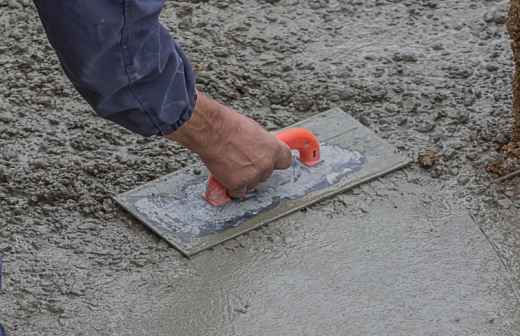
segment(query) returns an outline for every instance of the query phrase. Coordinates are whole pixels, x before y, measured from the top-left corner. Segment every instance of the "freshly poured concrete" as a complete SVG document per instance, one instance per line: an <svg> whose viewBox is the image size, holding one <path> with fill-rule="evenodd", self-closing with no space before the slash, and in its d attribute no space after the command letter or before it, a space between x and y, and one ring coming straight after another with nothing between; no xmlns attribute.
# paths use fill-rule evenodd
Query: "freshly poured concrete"
<svg viewBox="0 0 520 336"><path fill-rule="evenodd" d="M329 219L333 230L372 218L373 207L364 200L367 196L378 200L373 206L392 207L374 194L341 197L314 207L306 216L296 215L240 237L188 261L136 220L130 219L110 197L194 163L196 158L172 143L158 138L142 139L96 117L64 77L30 1L0 1L0 70L3 80L0 89L0 251L4 262L3 285L0 294L0 321L10 336L131 335L181 335L196 304L188 303L190 295L202 303L208 291L212 298L231 297L222 314L194 315L190 334L223 334L221 324L243 325L254 318L266 322L258 310L280 309L264 299L266 290L283 296L282 285L272 289L259 289L255 279L265 278L258 266L267 261L265 268L278 275L285 268L278 256L286 263L311 262L330 255L322 250L333 240L315 229ZM383 0L351 1L299 1L217 0L211 1L166 1L163 22L181 40L196 69L201 90L251 116L271 130L287 126L338 105L396 147L413 154L434 146L442 158L430 171L412 166L396 185L398 191L407 180L425 193L437 186L465 204L520 286L520 179L496 184L483 167L495 160L497 146L508 141L511 125L511 81L513 68L510 41L503 24L509 1L405 1ZM403 335L435 335L432 329L442 328L446 321L418 322L420 315L412 311L393 319L374 304L374 312L350 299L344 310L329 309L329 320L341 321L352 330L373 323L395 325L404 320L431 327ZM278 317L277 325L304 316L304 327L321 322L296 305ZM504 288L502 269L491 259L499 273L497 281L463 281L459 288ZM478 243L479 249L470 249L464 257L474 261L490 254L484 243ZM413 292L428 306L427 294L412 291L400 300L417 305ZM364 311L376 321L357 321L351 306ZM414 265L416 254L401 272L404 278L424 264ZM345 259L359 269L362 245L359 252ZM229 305L243 311L240 302L251 303L245 314L225 310ZM349 239L344 246L353 244L345 233L326 231L336 239ZM496 291L482 296L499 305L501 297ZM367 289L356 293L340 287L342 298L355 297ZM418 195L417 210L436 207L420 204L429 198ZM445 265L449 246L440 251L439 265ZM217 284L227 270L235 271L224 284ZM459 329L471 328L465 311ZM310 272L321 273L322 266L306 265ZM404 239L408 254L415 253L409 239ZM227 288L247 276L240 289ZM434 253L428 253L426 263L435 264ZM463 335L471 332L448 332L440 335ZM476 335L494 335L484 328ZM469 277L480 272L469 266ZM216 259L223 270L208 263ZM347 267L340 263L338 268L348 275ZM389 262L383 255L373 262ZM369 185L382 192L377 181ZM503 311L511 312L511 300L507 304ZM508 334L520 335L512 326ZM469 236L481 240L472 229ZM437 280L431 290L442 287ZM409 289L413 279L405 279ZM364 244L374 241L363 237Z"/></svg>
<svg viewBox="0 0 520 336"><path fill-rule="evenodd" d="M88 317L104 323L93 329L93 323L85 323L86 333L133 335L213 335L262 336L296 335L520 335L519 296L502 264L490 245L464 209L458 208L456 199L433 186L424 189L406 182L405 174L397 173L351 194L343 195L306 212L299 212L199 255L184 265L162 263L126 278L113 279L110 285L102 287L105 303L114 314Z"/></svg>

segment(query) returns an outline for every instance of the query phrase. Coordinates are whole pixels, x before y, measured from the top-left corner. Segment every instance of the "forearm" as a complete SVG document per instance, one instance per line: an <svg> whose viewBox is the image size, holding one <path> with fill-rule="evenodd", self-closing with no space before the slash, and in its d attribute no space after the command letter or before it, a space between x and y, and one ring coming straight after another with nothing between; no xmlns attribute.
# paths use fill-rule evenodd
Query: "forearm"
<svg viewBox="0 0 520 336"><path fill-rule="evenodd" d="M169 134L166 137L183 145L192 151L206 157L212 153L218 153L226 134L224 133L229 133L235 124L223 105L213 100L198 92L196 106L193 112L191 119L176 131Z"/></svg>
<svg viewBox="0 0 520 336"><path fill-rule="evenodd" d="M100 116L113 121L132 131L146 136L170 134L186 122L191 116L196 99L194 74L188 60L164 27L159 24L159 15L163 5L163 0L154 0L140 1L136 0L120 1L95 0L81 1L56 1L34 0L50 41L57 53L67 75L80 93Z"/></svg>

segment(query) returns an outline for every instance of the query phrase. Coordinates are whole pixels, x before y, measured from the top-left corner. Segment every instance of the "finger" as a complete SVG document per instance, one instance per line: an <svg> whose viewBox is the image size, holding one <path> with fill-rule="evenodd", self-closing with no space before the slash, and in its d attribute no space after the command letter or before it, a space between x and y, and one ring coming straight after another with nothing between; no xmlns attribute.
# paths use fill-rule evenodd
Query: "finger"
<svg viewBox="0 0 520 336"><path fill-rule="evenodd" d="M268 171L266 171L261 177L260 175L259 183L265 182L266 181L271 177L272 173L272 171L270 170Z"/></svg>
<svg viewBox="0 0 520 336"><path fill-rule="evenodd" d="M292 163L292 156L290 148L284 143L280 141L281 147L281 148L278 154L274 167L276 170L286 169L290 167Z"/></svg>

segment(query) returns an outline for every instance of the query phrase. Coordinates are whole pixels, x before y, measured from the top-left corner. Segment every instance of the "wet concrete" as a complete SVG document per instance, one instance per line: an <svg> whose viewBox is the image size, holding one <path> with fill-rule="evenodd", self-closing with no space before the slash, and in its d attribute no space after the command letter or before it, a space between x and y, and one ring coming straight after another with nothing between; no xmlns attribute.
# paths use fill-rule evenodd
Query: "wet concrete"
<svg viewBox="0 0 520 336"><path fill-rule="evenodd" d="M72 319L70 323L78 323L86 334L155 335L266 335L455 335L518 335L520 331L520 292L513 285L511 276L473 220L452 196L434 186L428 191L406 182L403 174L396 174L353 194L344 194L337 200L288 217L269 226L264 233L252 232L237 240L203 253L188 263L189 273L179 274L176 266L166 263L146 268L142 274L114 279L103 288L106 307L110 307L112 314L101 313ZM258 243L259 235L274 234L275 240ZM339 201L349 205L340 213L331 209ZM353 204L370 203L367 212L359 211Z"/></svg>
<svg viewBox="0 0 520 336"><path fill-rule="evenodd" d="M329 187L350 174L361 169L364 163L362 154L358 153L336 146L322 146L322 162L315 167L307 167L295 157L291 168L281 171L276 171L269 180L258 186L257 190L240 202L233 202L221 207L215 207L208 204L201 195L207 190L207 177L191 177L181 192L171 195L169 200L167 195L156 200L148 198L139 199L135 204L137 211L148 215L151 219L168 227L173 226L178 232L196 236L202 236L222 231L227 228L237 226L246 219L250 218L265 209L274 206L282 200L292 200L300 198L311 192L320 190Z"/></svg>
<svg viewBox="0 0 520 336"><path fill-rule="evenodd" d="M307 212L224 244L191 263L111 201L113 196L197 162L197 158L181 148L162 139L143 139L97 118L64 78L29 0L0 1L0 239L0 250L4 263L4 282L0 294L0 321L10 335L142 334L146 328L156 334L177 335L176 330L205 331L209 334L245 334L262 326L266 333L306 325L311 336L319 325L321 334L334 334L339 326L352 332L385 328L394 333L400 323L411 335L425 325L432 334L441 329L448 335L519 335L511 318L514 310L505 278L509 273L513 282L520 285L520 179L497 184L484 168L502 155L495 149L511 140L511 82L513 67L509 38L504 25L509 1L452 0L448 1L410 0L323 1L319 0L249 0L167 1L162 21L182 41L198 72L198 88L251 116L273 131L338 106L413 158L425 148L433 148L440 157L429 170L411 166L388 192L392 195L406 183L415 186L417 213L435 214L444 208L430 205L429 190L441 190L444 199L457 201L468 212L453 217L451 226L439 220L428 229L420 218L409 222L408 230L396 224L397 212L388 212L388 224L376 226L376 207L392 209L392 198L373 203L385 194L375 181L366 190L319 204ZM365 252L348 237L355 237L379 253ZM469 230L468 213L482 234ZM490 245L499 257L500 264L491 258ZM205 314L191 314L203 306ZM380 245L369 245L374 236ZM389 270L382 261L395 267Z"/></svg>

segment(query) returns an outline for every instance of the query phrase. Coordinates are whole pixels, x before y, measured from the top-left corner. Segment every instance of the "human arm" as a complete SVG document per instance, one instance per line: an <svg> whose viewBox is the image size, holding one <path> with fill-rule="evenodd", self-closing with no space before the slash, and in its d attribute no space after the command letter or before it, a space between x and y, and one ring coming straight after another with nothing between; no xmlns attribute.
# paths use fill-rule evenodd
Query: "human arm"
<svg viewBox="0 0 520 336"><path fill-rule="evenodd" d="M274 168L287 168L290 164L290 152L286 146L252 120L201 94L197 98L194 73L186 56L167 30L159 23L159 15L164 4L164 0L87 0L64 0L58 1L34 0L50 41L56 51L66 74L78 91L99 115L143 136L161 135L184 145L199 155L211 171L230 191L232 195L240 196L270 175Z"/></svg>

